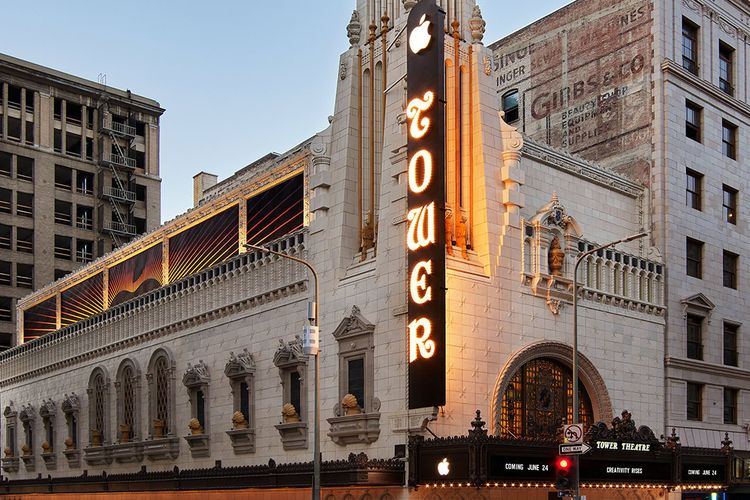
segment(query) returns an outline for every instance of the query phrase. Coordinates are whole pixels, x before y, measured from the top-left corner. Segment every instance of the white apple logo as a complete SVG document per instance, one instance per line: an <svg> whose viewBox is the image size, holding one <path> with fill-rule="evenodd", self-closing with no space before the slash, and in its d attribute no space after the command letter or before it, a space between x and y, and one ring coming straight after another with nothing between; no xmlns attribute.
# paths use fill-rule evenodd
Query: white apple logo
<svg viewBox="0 0 750 500"><path fill-rule="evenodd" d="M443 458L443 460L442 461L438 463L437 470L438 468L438 473L442 476L447 476L450 472L450 464L447 459L448 458Z"/></svg>
<svg viewBox="0 0 750 500"><path fill-rule="evenodd" d="M409 46L413 53L416 54L425 49L429 44L431 39L431 35L429 32L430 21L426 21L426 13L421 18L417 27L413 29L409 37Z"/></svg>

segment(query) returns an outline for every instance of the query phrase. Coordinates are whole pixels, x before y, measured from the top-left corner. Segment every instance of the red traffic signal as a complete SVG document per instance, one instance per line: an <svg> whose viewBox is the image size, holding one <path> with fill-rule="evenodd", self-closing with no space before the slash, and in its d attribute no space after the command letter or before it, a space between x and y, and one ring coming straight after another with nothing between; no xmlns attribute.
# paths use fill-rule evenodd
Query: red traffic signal
<svg viewBox="0 0 750 500"><path fill-rule="evenodd" d="M556 459L555 466L556 477L555 486L557 490L569 490L573 488L575 479L574 468L574 461L571 457L561 456Z"/></svg>

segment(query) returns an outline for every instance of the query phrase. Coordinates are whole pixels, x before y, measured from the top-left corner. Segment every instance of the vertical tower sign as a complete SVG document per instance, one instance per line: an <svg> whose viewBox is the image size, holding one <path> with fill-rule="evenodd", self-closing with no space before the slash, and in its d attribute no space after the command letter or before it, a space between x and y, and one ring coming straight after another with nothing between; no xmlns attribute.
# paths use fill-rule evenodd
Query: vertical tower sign
<svg viewBox="0 0 750 500"><path fill-rule="evenodd" d="M408 311L407 324L409 367L409 409L445 404L446 381L445 330L445 201L444 127L445 97L444 62L444 13L433 0L421 0L410 12L407 23L407 64L408 100L407 111L408 163L407 232L406 239L408 258Z"/></svg>

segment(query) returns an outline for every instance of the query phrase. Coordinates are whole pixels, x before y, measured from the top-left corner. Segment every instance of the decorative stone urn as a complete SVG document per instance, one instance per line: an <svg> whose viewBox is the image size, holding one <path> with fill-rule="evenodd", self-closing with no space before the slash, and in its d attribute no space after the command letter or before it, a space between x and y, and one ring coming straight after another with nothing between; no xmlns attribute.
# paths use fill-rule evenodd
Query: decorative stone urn
<svg viewBox="0 0 750 500"><path fill-rule="evenodd" d="M43 451L43 453L49 453L52 451L52 447L49 442L45 440L41 443L41 447Z"/></svg>
<svg viewBox="0 0 750 500"><path fill-rule="evenodd" d="M341 405L344 411L344 415L348 416L361 414L362 412L358 404L358 402L355 396L351 394L347 394L342 398Z"/></svg>
<svg viewBox="0 0 750 500"><path fill-rule="evenodd" d="M21 447L22 455L26 456L31 454L31 448L26 444L25 444Z"/></svg>
<svg viewBox="0 0 750 500"><path fill-rule="evenodd" d="M248 428L248 422L244 415L241 411L235 411L232 417L232 425L234 430L240 430Z"/></svg>
<svg viewBox="0 0 750 500"><path fill-rule="evenodd" d="M164 436L164 433L165 423L163 420L159 419L154 419L153 422L153 434L154 438L160 438Z"/></svg>
<svg viewBox="0 0 750 500"><path fill-rule="evenodd" d="M66 438L64 441L65 447L66 445L66 450L71 450L75 449L75 444L72 438L70 437L66 437Z"/></svg>
<svg viewBox="0 0 750 500"><path fill-rule="evenodd" d="M4 450L4 453L6 457L13 457L13 451L10 447L6 447Z"/></svg>
<svg viewBox="0 0 750 500"><path fill-rule="evenodd" d="M297 423L301 421L300 417L294 405L290 403L285 403L282 409L282 417L284 423Z"/></svg>
<svg viewBox="0 0 750 500"><path fill-rule="evenodd" d="M101 446L102 442L101 435L101 431L97 429L92 429L90 430L91 440L91 446Z"/></svg>
<svg viewBox="0 0 750 500"><path fill-rule="evenodd" d="M203 429L200 422L197 418L193 418L188 422L188 427L191 431L191 435L198 435L203 434Z"/></svg>
<svg viewBox="0 0 750 500"><path fill-rule="evenodd" d="M120 424L119 427L120 437L119 441L121 442L119 443L125 443L129 442L130 438L131 425L127 424Z"/></svg>

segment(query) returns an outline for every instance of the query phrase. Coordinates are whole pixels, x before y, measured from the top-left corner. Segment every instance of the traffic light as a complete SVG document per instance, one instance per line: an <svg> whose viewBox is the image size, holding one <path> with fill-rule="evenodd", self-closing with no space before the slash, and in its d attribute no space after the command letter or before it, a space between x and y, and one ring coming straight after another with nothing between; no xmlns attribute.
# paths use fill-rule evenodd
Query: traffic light
<svg viewBox="0 0 750 500"><path fill-rule="evenodd" d="M567 490L571 490L575 488L575 466L573 457L565 456L561 456L557 458L555 465L556 476L555 487L559 490L563 491Z"/></svg>

